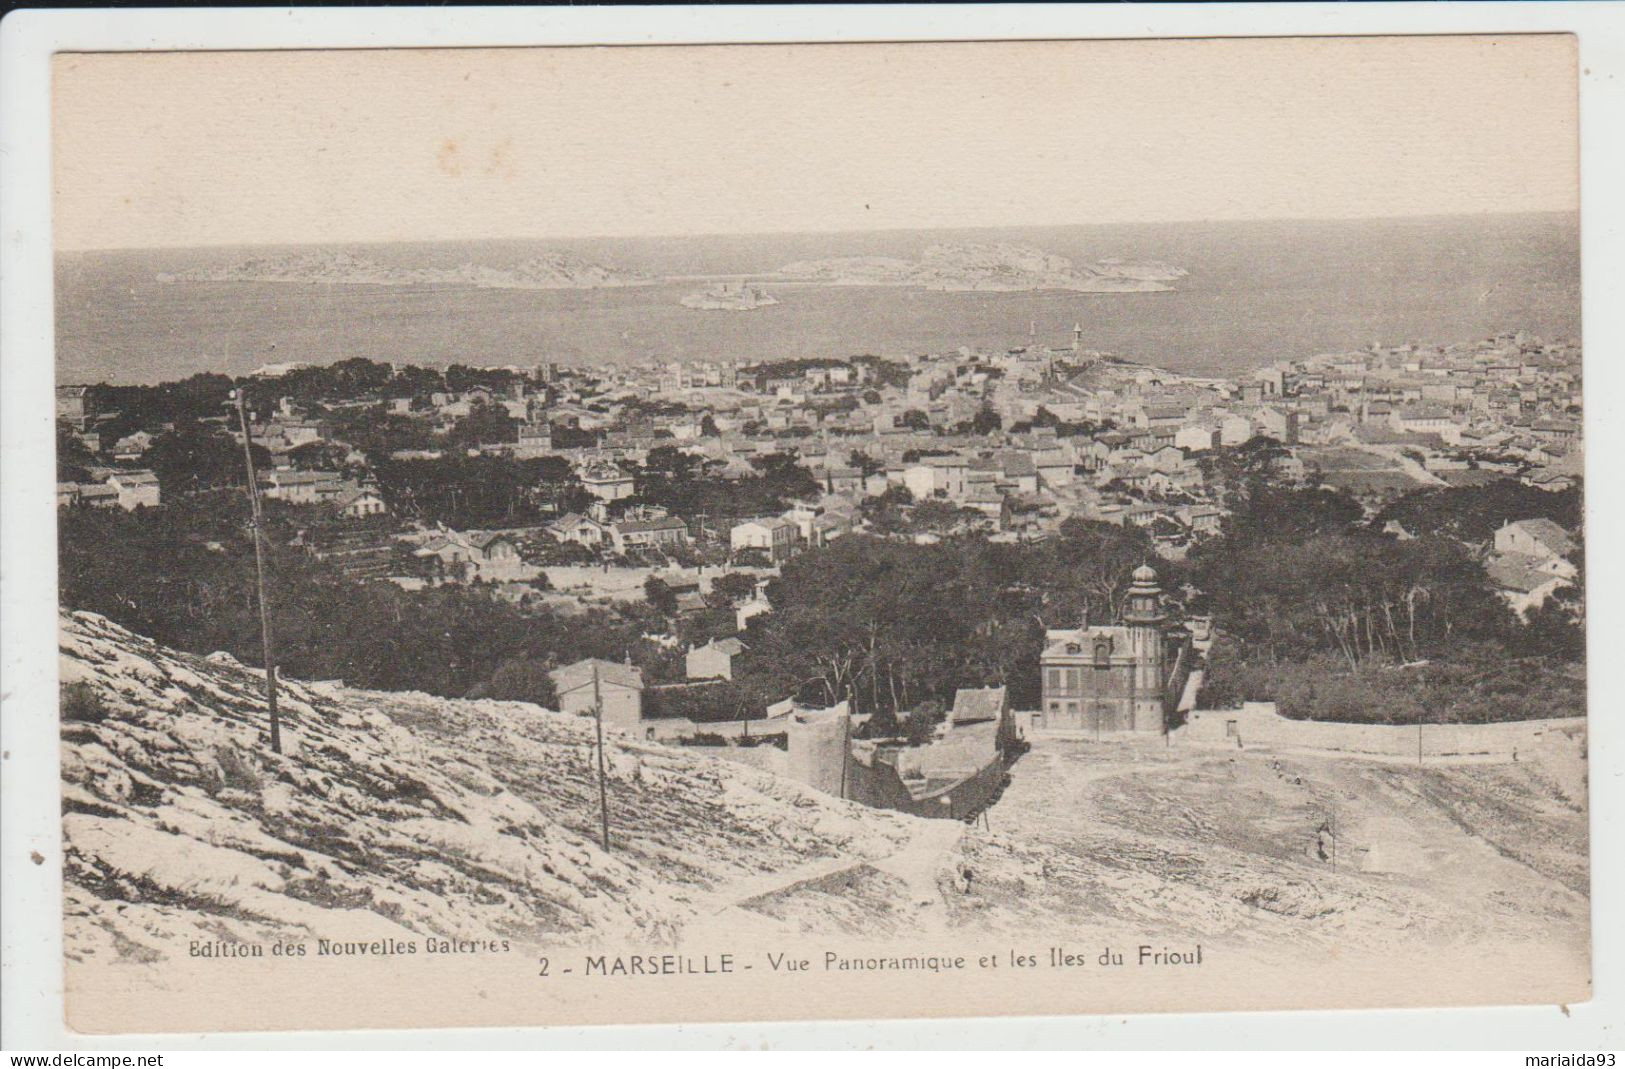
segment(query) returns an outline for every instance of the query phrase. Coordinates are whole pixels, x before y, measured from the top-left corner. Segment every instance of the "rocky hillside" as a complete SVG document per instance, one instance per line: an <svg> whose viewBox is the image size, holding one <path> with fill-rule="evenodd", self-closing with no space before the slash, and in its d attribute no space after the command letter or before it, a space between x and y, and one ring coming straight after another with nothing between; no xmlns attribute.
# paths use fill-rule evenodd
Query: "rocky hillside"
<svg viewBox="0 0 1625 1069"><path fill-rule="evenodd" d="M779 778L688 751L611 736L608 751L613 851L600 848L592 723L522 703L450 700L288 681L283 690L284 754L270 754L264 736L263 676L220 653L205 658L171 652L91 613L61 617L66 938L70 959L155 961L186 952L189 940L364 939L436 935L464 939L510 938L526 944L630 937L664 943L695 918L714 914L795 874L891 856L930 823L840 802Z"/></svg>
<svg viewBox="0 0 1625 1069"><path fill-rule="evenodd" d="M1335 953L1413 961L1440 948L1538 947L1583 965L1589 918L1584 757L1421 769L1341 758L1171 747L1158 738L1108 744L1042 741L1012 769L1013 781L979 828L846 804L764 771L611 733L607 749L613 850L601 849L592 723L525 704L453 700L288 681L284 691L284 755L268 752L261 675L221 654L201 658L165 649L90 613L62 617L65 935L72 962L153 962L187 954L190 941L509 939L518 947L664 945L709 929L736 939L794 932L912 941L946 933L1048 934L1098 947L1144 932L1283 961ZM1336 861L1316 855L1318 825L1335 823Z"/></svg>

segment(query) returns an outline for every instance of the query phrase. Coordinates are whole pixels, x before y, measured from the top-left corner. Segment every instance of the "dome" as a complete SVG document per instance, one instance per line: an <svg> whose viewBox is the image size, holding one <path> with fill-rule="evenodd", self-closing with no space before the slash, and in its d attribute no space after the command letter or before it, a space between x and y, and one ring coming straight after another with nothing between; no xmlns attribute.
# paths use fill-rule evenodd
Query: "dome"
<svg viewBox="0 0 1625 1069"><path fill-rule="evenodd" d="M1156 582L1157 577L1157 572L1147 564L1142 564L1133 571L1132 578L1134 582L1143 584Z"/></svg>

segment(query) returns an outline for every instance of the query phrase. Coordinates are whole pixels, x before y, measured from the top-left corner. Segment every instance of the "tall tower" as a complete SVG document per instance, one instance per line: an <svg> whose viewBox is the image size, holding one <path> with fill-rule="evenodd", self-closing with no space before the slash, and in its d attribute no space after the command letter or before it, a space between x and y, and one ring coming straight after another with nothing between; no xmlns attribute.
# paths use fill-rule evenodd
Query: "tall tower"
<svg viewBox="0 0 1625 1069"><path fill-rule="evenodd" d="M1149 565L1143 564L1132 573L1132 581L1123 615L1134 657L1133 680L1133 730L1137 732L1163 732L1166 728L1163 696L1166 658L1164 627L1166 620L1156 573Z"/></svg>
<svg viewBox="0 0 1625 1069"><path fill-rule="evenodd" d="M1082 335L1081 322L1076 322L1073 329L1072 350L1075 354L1081 350L1081 339Z"/></svg>

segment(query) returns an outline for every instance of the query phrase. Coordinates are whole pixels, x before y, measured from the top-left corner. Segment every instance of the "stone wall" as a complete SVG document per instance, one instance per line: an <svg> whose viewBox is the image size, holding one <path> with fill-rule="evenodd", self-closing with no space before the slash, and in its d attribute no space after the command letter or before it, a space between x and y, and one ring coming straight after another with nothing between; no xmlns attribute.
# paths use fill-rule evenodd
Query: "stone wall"
<svg viewBox="0 0 1625 1069"><path fill-rule="evenodd" d="M1192 710L1183 726L1172 731L1171 743L1178 744L1318 750L1392 760L1422 763L1477 760L1511 761L1552 743L1567 743L1585 731L1585 721L1576 717L1482 724L1448 724L1392 725L1293 720L1280 716L1273 702L1247 702L1240 709Z"/></svg>
<svg viewBox="0 0 1625 1069"><path fill-rule="evenodd" d="M906 779L899 773L889 754L870 752L854 755L848 767L846 797L872 807L889 809L929 818L946 819L965 819L981 811L996 797L1007 781L1008 775L1004 761L997 755L982 767L957 774L950 778L935 778L929 781Z"/></svg>
<svg viewBox="0 0 1625 1069"><path fill-rule="evenodd" d="M926 746L906 748L896 751L896 765L899 773L906 776L915 773L931 776L966 774L979 770L997 758L998 722L994 721L951 728L944 737Z"/></svg>

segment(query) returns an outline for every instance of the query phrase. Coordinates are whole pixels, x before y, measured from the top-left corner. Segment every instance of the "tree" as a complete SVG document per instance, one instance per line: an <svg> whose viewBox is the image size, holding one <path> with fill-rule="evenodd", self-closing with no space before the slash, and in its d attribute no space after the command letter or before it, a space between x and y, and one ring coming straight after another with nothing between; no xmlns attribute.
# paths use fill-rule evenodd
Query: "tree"
<svg viewBox="0 0 1625 1069"><path fill-rule="evenodd" d="M1043 621L1035 619L1052 565L1032 546L997 545L978 539L959 539L923 546L853 535L786 562L767 594L775 609L752 626L750 672L769 675L802 699L828 704L850 697L860 712L907 710L930 698L947 703L957 687L1010 684L1013 702L1037 701L1037 659L1043 639Z"/></svg>
<svg viewBox="0 0 1625 1069"><path fill-rule="evenodd" d="M1586 575L1584 538L1582 532L1575 537L1575 543L1565 558L1576 570L1571 584L1552 591L1543 602L1526 613L1521 638L1524 649L1529 653L1554 658L1571 664L1582 665L1586 659L1585 604Z"/></svg>
<svg viewBox="0 0 1625 1069"><path fill-rule="evenodd" d="M1230 496L1231 514L1225 521L1225 533L1240 543L1299 541L1315 535L1347 532L1364 519L1364 509L1345 492L1323 488L1304 488L1272 485L1256 480L1245 491Z"/></svg>
<svg viewBox="0 0 1625 1069"><path fill-rule="evenodd" d="M725 604L738 602L750 598L755 592L757 579L749 573L731 572L715 578L712 582L711 594Z"/></svg>
<svg viewBox="0 0 1625 1069"><path fill-rule="evenodd" d="M1446 535L1471 543L1488 541L1507 520L1547 518L1570 530L1581 524L1581 491L1576 487L1555 493L1527 486L1514 479L1507 478L1476 486L1419 489L1406 494L1384 507L1371 522L1379 529L1391 521L1397 521L1414 534Z"/></svg>
<svg viewBox="0 0 1625 1069"><path fill-rule="evenodd" d="M964 526L969 518L965 513L970 512L974 515L981 515L941 499L933 498L921 502L914 507L910 515L910 526L916 530L929 533L945 534Z"/></svg>
<svg viewBox="0 0 1625 1069"><path fill-rule="evenodd" d="M987 435L997 433L1002 427L1002 419L989 402L984 400L971 422L971 431L977 435Z"/></svg>
<svg viewBox="0 0 1625 1069"><path fill-rule="evenodd" d="M472 406L468 415L459 419L447 439L448 446L472 447L488 443L504 443L516 440L515 422L502 405L477 400Z"/></svg>
<svg viewBox="0 0 1625 1069"><path fill-rule="evenodd" d="M289 451L287 456L297 468L308 470L320 470L334 472L343 471L349 452L349 448L333 442L315 441L303 444Z"/></svg>
<svg viewBox="0 0 1625 1069"><path fill-rule="evenodd" d="M164 497L226 486L244 486L246 478L241 443L215 427L187 422L156 438L144 456L144 461L158 478ZM257 472L271 468L270 453L256 444L251 446Z"/></svg>
<svg viewBox="0 0 1625 1069"><path fill-rule="evenodd" d="M884 463L861 450L853 450L849 455L849 465L859 470L863 477L867 479L878 474L884 474L886 469Z"/></svg>
<svg viewBox="0 0 1625 1069"><path fill-rule="evenodd" d="M918 409L907 409L897 419L897 425L906 428L918 431L929 431L931 426L928 414Z"/></svg>
<svg viewBox="0 0 1625 1069"><path fill-rule="evenodd" d="M674 446L662 445L650 450L643 464L643 471L648 474L664 476L677 481L689 480L697 476L703 465L703 459Z"/></svg>
<svg viewBox="0 0 1625 1069"><path fill-rule="evenodd" d="M90 477L87 469L96 463L96 459L78 437L64 424L58 423L56 427L57 482L74 482L87 481Z"/></svg>
<svg viewBox="0 0 1625 1069"><path fill-rule="evenodd" d="M472 527L512 526L542 520L548 506L574 509L585 492L572 472L562 470L558 458L518 459L506 456L482 454L473 457L456 454L435 459L399 460L387 457L376 463L373 469L381 490L394 513L460 529Z"/></svg>
<svg viewBox="0 0 1625 1069"><path fill-rule="evenodd" d="M1275 438L1259 435L1235 447L1209 451L1200 456L1198 463L1210 493L1225 495L1228 504L1234 507L1234 502L1265 486L1279 483L1280 464L1291 456L1290 451Z"/></svg>
<svg viewBox="0 0 1625 1069"><path fill-rule="evenodd" d="M552 709L558 709L558 697L546 661L531 658L517 658L504 661L497 667L488 681L472 690L468 696L495 700L528 702Z"/></svg>
<svg viewBox="0 0 1625 1069"><path fill-rule="evenodd" d="M1481 565L1458 542L1431 537L1402 542L1369 534L1319 534L1292 541L1239 542L1228 537L1196 547L1188 563L1189 579L1212 597L1214 610L1226 631L1247 644L1248 655L1270 660L1289 660L1325 652L1340 657L1351 671L1366 663L1415 661L1445 655L1458 642L1470 640L1500 641L1509 636L1513 622L1509 610L1490 587Z"/></svg>
<svg viewBox="0 0 1625 1069"><path fill-rule="evenodd" d="M1057 626L1088 618L1092 623L1115 623L1119 617L1133 569L1150 559L1153 553L1148 537L1142 529L1071 517L1062 523L1056 539L1047 545L1055 563L1054 599L1063 613L1073 614L1056 621Z"/></svg>
<svg viewBox="0 0 1625 1069"><path fill-rule="evenodd" d="M860 513L875 533L882 535L889 535L901 533L908 528L908 518L905 510L914 503L913 495L905 485L895 484L887 487L881 494L865 498L859 505Z"/></svg>
<svg viewBox="0 0 1625 1069"><path fill-rule="evenodd" d="M939 699L928 699L908 714L901 724L904 737L909 746L919 746L929 744L935 736L936 726L940 721L944 712L944 705Z"/></svg>
<svg viewBox="0 0 1625 1069"><path fill-rule="evenodd" d="M702 418L700 424L700 432L702 436L714 438L721 438L721 432L712 414L708 412Z"/></svg>
<svg viewBox="0 0 1625 1069"><path fill-rule="evenodd" d="M389 583L351 581L289 544L304 518L300 510L266 501L267 570L279 590L272 604L280 667L289 678L341 678L361 688L413 690L460 698L488 681L508 662L533 661L538 664L507 669L503 694L547 702L538 671L591 656L631 659L650 668L667 664L674 655L642 637L652 626L644 605L563 615L539 606L525 611L486 591L452 586L407 592ZM59 522L59 594L63 607L97 612L165 645L200 654L223 650L250 664L260 656L253 558L242 491L229 489L178 498L152 510L63 510ZM514 679L530 679L537 689L519 690Z"/></svg>
<svg viewBox="0 0 1625 1069"><path fill-rule="evenodd" d="M678 609L677 595L670 585L656 575L651 575L646 578L644 585L645 596L650 606L664 616L670 617L676 614Z"/></svg>

